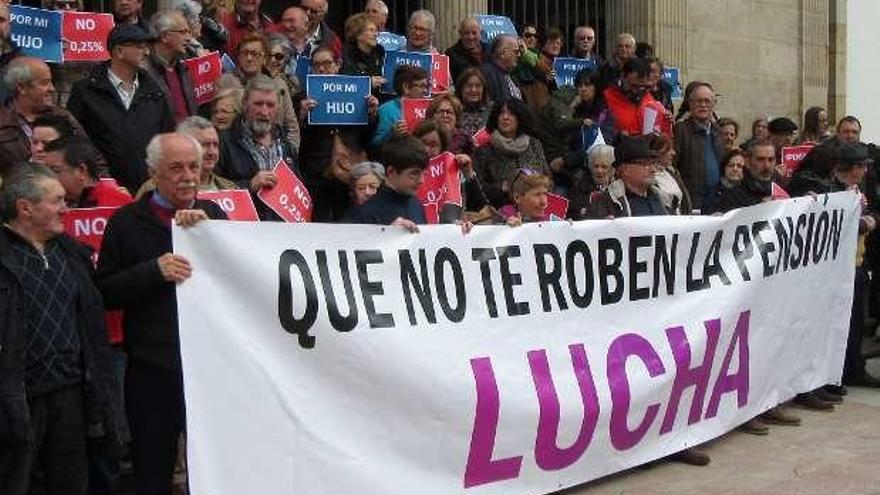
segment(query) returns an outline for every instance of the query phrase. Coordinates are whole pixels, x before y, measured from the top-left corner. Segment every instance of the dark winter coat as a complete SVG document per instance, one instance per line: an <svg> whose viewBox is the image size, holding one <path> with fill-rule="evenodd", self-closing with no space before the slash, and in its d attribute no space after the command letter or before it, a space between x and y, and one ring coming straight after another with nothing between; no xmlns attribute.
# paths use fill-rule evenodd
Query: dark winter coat
<svg viewBox="0 0 880 495"><path fill-rule="evenodd" d="M77 330L80 342L84 375L83 387L87 425L92 433L103 432L114 444L119 442L119 430L115 421L120 405L116 399L122 392L115 389L110 355L111 351L105 324L105 314L101 296L92 280L92 264L89 249L63 234L52 240L60 244L81 289L77 295ZM10 267L10 247L12 243L26 242L8 228L0 228L0 451L7 444L21 443L26 439L30 421L24 375L27 345L27 317L24 290Z"/></svg>
<svg viewBox="0 0 880 495"><path fill-rule="evenodd" d="M158 134L172 131L175 125L174 118L164 92L155 80L143 69L138 70L138 87L130 106L127 110L115 89L108 78L109 62L97 66L88 78L74 84L68 104L68 109L81 124L109 165L110 175L134 194L147 179L146 147L152 137Z"/></svg>
<svg viewBox="0 0 880 495"><path fill-rule="evenodd" d="M156 259L164 254L173 251L170 227L157 217L150 204L152 194L147 194L137 201L117 210L107 223L97 269L98 285L108 309L120 309L124 311L125 346L130 359L148 363L173 371L180 370L180 361L176 293L176 283L165 281ZM226 219L225 213L213 202L197 200L192 209L203 209L210 219Z"/></svg>

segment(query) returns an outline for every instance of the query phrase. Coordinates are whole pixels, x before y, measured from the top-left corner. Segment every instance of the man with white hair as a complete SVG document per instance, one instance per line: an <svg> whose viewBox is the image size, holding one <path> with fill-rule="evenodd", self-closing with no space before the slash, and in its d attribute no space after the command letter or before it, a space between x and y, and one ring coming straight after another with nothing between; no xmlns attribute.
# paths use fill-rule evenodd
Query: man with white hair
<svg viewBox="0 0 880 495"><path fill-rule="evenodd" d="M170 106L176 122L180 122L191 115L196 115L198 111L193 85L188 70L183 62L186 54L188 40L192 34L186 19L180 11L174 10L167 10L156 13L153 17L151 23L153 31L156 35L144 67L162 88L166 95L166 101Z"/></svg>
<svg viewBox="0 0 880 495"><path fill-rule="evenodd" d="M630 33L620 33L616 38L612 51L612 56L603 64L599 68L600 90L612 84L620 78L624 64L630 59L635 57L636 38Z"/></svg>
<svg viewBox="0 0 880 495"><path fill-rule="evenodd" d="M381 0L368 0L365 4L364 11L368 16L370 20L374 23L379 31L385 31L389 12L389 10L385 2Z"/></svg>
<svg viewBox="0 0 880 495"><path fill-rule="evenodd" d="M601 64L601 58L595 53L596 41L596 36L595 29L590 26L579 26L574 31L571 57L594 61L597 69Z"/></svg>
<svg viewBox="0 0 880 495"><path fill-rule="evenodd" d="M310 49L310 53L323 44L329 46L333 49L335 59L342 60L342 40L330 27L325 20L329 7L328 0L300 0L300 7L308 14L308 41Z"/></svg>
<svg viewBox="0 0 880 495"><path fill-rule="evenodd" d="M497 102L507 100L512 98L522 100L522 92L510 76L511 72L515 69L520 56L518 40L514 35L502 34L493 39L489 48L489 60L482 64L480 69L487 81L486 91L488 91L491 100Z"/></svg>
<svg viewBox="0 0 880 495"><path fill-rule="evenodd" d="M411 52L415 52L430 53L434 51L433 42L433 38L435 31L435 17L429 10L415 10L410 16L407 28L407 40L406 51Z"/></svg>
<svg viewBox="0 0 880 495"><path fill-rule="evenodd" d="M97 270L98 285L108 309L124 310L125 346L128 356L125 385L125 400L132 439L131 450L135 474L135 492L139 494L170 494L175 463L177 440L184 428L184 405L176 301L176 286L191 277L193 266L186 258L172 251L171 222L187 227L206 219L226 219L225 215L215 203L196 199L201 170L202 148L194 138L180 133L154 135L147 146L146 159L156 190L120 209L108 220Z"/></svg>

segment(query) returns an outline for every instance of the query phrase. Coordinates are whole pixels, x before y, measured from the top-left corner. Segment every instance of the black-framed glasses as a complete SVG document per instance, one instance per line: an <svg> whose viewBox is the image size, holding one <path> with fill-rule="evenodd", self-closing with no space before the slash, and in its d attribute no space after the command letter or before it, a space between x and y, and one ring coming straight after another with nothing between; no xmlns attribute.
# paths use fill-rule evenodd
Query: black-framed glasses
<svg viewBox="0 0 880 495"><path fill-rule="evenodd" d="M284 61L287 57L285 54L281 53L274 53L270 56L276 61Z"/></svg>

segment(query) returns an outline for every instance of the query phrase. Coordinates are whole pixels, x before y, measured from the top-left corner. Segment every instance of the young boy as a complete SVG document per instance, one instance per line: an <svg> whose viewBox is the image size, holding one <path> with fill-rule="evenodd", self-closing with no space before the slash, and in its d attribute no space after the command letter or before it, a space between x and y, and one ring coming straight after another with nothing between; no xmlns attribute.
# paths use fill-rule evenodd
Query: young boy
<svg viewBox="0 0 880 495"><path fill-rule="evenodd" d="M413 232L418 230L417 225L426 223L423 206L415 196L416 192L423 182L422 171L427 165L429 157L424 146L419 139L408 134L404 135L395 135L387 140L382 148L382 161L386 168L386 181L377 194L371 198L353 213L352 223L368 224L399 225Z"/></svg>

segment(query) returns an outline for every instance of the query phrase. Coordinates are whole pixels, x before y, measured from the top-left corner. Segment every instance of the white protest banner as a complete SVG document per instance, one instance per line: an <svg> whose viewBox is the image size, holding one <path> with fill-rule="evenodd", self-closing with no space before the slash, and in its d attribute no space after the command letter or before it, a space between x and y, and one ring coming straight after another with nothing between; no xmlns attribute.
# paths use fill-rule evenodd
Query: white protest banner
<svg viewBox="0 0 880 495"><path fill-rule="evenodd" d="M193 495L357 494L362 495L545 494L632 467L717 437L783 400L840 379L851 303L859 209L857 194L841 194L772 202L714 217L659 217L479 227L464 236L458 226L422 226L417 235L389 226L223 222L206 221L189 230L174 228L174 250L193 262L193 276L177 289L187 416L189 481Z"/></svg>

